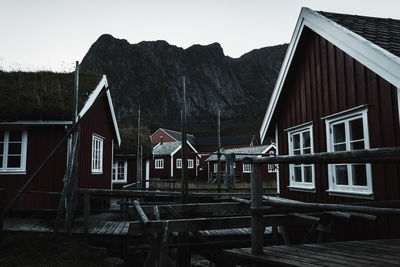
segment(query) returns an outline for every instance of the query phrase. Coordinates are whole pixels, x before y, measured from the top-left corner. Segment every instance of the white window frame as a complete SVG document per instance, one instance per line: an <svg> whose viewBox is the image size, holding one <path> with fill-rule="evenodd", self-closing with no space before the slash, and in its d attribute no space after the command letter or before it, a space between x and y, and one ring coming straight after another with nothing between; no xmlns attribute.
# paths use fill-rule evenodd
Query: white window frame
<svg viewBox="0 0 400 267"><path fill-rule="evenodd" d="M351 166L356 164L347 163L349 164L343 164L328 164L328 174L329 188L327 191L332 195L336 195L354 197L360 197L373 198L372 175L371 164L365 164L366 170L366 186L361 186L353 185L352 177ZM350 151L350 142L349 138L350 134L349 129L349 122L361 118L363 123L364 145L364 149L370 149L368 119L368 106L361 106L354 108L325 117L327 145L327 152L334 152L333 135L332 127L343 122L345 125L345 139L346 151ZM348 181L348 185L340 185L336 184L336 177L335 166L338 165L347 165Z"/></svg>
<svg viewBox="0 0 400 267"><path fill-rule="evenodd" d="M20 130L21 134L21 149L20 154L12 154L15 155L20 155L20 166L18 167L7 167L8 163L8 159L9 153L8 154L9 145L11 142L9 140L9 135L10 131L8 130L3 130L4 134L3 138L0 142L3 147L2 157L2 161L0 163L0 175L2 174L6 175L13 174L26 174L26 170L27 148L27 141L28 135L26 130Z"/></svg>
<svg viewBox="0 0 400 267"><path fill-rule="evenodd" d="M164 169L164 159L155 159L155 169Z"/></svg>
<svg viewBox="0 0 400 267"><path fill-rule="evenodd" d="M311 192L315 192L315 168L314 164L289 164L289 188L292 190L298 190ZM300 136L300 155L304 154L304 149L310 149L310 153L312 154L314 153L313 132L313 124L314 123L310 122L302 124L286 129L288 136L289 156L295 156L294 151L293 136L298 135ZM303 133L309 132L310 138L310 147L304 148L303 145ZM305 176L305 167L309 167L307 166L311 166L311 182L304 182ZM301 167L301 181L295 181L294 172L295 174L295 167Z"/></svg>
<svg viewBox="0 0 400 267"><path fill-rule="evenodd" d="M182 167L182 159L181 158L177 158L176 161L176 167L177 169L181 169Z"/></svg>
<svg viewBox="0 0 400 267"><path fill-rule="evenodd" d="M251 167L251 163L243 163L243 173L251 173L252 171Z"/></svg>
<svg viewBox="0 0 400 267"><path fill-rule="evenodd" d="M127 161L125 160L117 160L113 165L113 171L112 182L115 183L127 183ZM123 179L118 179L119 171L119 166L118 164L122 162L123 164Z"/></svg>
<svg viewBox="0 0 400 267"><path fill-rule="evenodd" d="M101 136L96 134L92 134L92 147L91 168L91 173L94 174L102 174L103 172L103 163L104 143L104 138Z"/></svg>
<svg viewBox="0 0 400 267"><path fill-rule="evenodd" d="M213 172L216 173L218 172L218 163L214 163L213 166L214 167Z"/></svg>
<svg viewBox="0 0 400 267"><path fill-rule="evenodd" d="M188 159L187 161L187 165L189 169L193 169L194 167L194 160L192 159Z"/></svg>

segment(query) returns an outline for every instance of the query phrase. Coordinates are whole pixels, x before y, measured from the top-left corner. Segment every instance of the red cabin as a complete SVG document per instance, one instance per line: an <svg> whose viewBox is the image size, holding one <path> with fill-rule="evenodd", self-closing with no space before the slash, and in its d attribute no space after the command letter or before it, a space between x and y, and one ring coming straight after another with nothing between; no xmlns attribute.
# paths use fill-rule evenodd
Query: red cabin
<svg viewBox="0 0 400 267"><path fill-rule="evenodd" d="M400 102L400 21L397 20L318 12L303 7L285 57L260 131L261 141L267 136L275 136L278 154L290 155L400 146L399 108ZM397 164L280 164L278 175L280 197L309 202L340 203L371 201L388 201L400 199L400 168ZM366 230L358 236L371 238L393 236L400 236L397 220L379 219L377 231L373 231L367 226L355 228L359 231Z"/></svg>
<svg viewBox="0 0 400 267"><path fill-rule="evenodd" d="M12 73L0 72L1 87L0 92L2 98L0 120L0 187L6 190L6 203L10 202L44 160L64 136L68 127L72 124L72 103L74 87L74 74L46 73L42 72L34 73L24 73L18 72ZM80 74L79 98L80 136L78 158L78 188L94 188L111 189L113 150L115 144L120 145L120 138L116 119L106 77L94 74ZM66 165L67 149L70 148L65 142L41 171L29 188L32 191L38 191L61 192ZM20 208L53 208L58 207L58 198L28 193L14 206Z"/></svg>

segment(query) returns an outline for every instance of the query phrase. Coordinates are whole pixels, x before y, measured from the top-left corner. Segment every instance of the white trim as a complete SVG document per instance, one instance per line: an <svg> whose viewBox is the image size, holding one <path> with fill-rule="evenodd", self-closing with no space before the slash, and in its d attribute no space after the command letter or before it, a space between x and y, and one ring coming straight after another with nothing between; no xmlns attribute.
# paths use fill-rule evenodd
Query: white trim
<svg viewBox="0 0 400 267"><path fill-rule="evenodd" d="M174 156L182 147L182 144L180 144L170 155L170 156ZM186 142L193 151L201 158L201 157L198 153L198 152L191 144L187 139L187 142ZM153 149L154 151L155 146Z"/></svg>
<svg viewBox="0 0 400 267"><path fill-rule="evenodd" d="M9 130L4 130L3 132L4 134L4 139L1 140L2 144L3 142L3 147L2 162L0 162L0 175L22 175L26 174L27 151L28 135L28 134L27 130L21 130L21 145L20 154L14 154L16 155L20 155L20 166L18 167L7 167L8 163L8 159L9 155L8 151L9 147Z"/></svg>
<svg viewBox="0 0 400 267"><path fill-rule="evenodd" d="M181 149L182 145L180 145L169 155L172 157Z"/></svg>
<svg viewBox="0 0 400 267"><path fill-rule="evenodd" d="M172 155L171 157L170 162L171 169L170 167L171 171L171 177L173 177L174 173L174 167L173 169L174 164L173 163L174 159Z"/></svg>
<svg viewBox="0 0 400 267"><path fill-rule="evenodd" d="M351 114L358 112L358 111L362 111L368 107L368 104L364 104L366 105L362 105L352 108L339 112L332 114L326 116L321 118L321 120L329 120L332 118L343 117L349 114L351 115L349 116L354 116Z"/></svg>
<svg viewBox="0 0 400 267"><path fill-rule="evenodd" d="M176 161L176 167L177 169L181 169L182 167L182 159L181 158L177 158ZM180 162L180 164L177 163Z"/></svg>
<svg viewBox="0 0 400 267"><path fill-rule="evenodd" d="M102 174L103 172L104 143L104 137L94 133L92 133L92 137L91 156L91 174ZM99 146L98 151L94 150L96 142L98 142ZM97 166L94 165L99 165Z"/></svg>
<svg viewBox="0 0 400 267"><path fill-rule="evenodd" d="M400 58L351 31L318 13L308 8L302 8L294 31L289 45L268 106L264 118L260 131L261 144L265 137L281 92L291 63L299 40L305 25L306 26L349 55L370 69L396 87L400 87Z"/></svg>
<svg viewBox="0 0 400 267"><path fill-rule="evenodd" d="M218 163L214 163L213 166L213 172L216 173L218 172Z"/></svg>
<svg viewBox="0 0 400 267"><path fill-rule="evenodd" d="M397 87L397 94L398 108L399 122L400 124L400 87Z"/></svg>
<svg viewBox="0 0 400 267"><path fill-rule="evenodd" d="M288 132L291 131L295 131L299 129L305 128L313 125L313 121L311 121L309 122L304 123L297 125L293 126L286 129L284 131Z"/></svg>
<svg viewBox="0 0 400 267"><path fill-rule="evenodd" d="M276 123L275 126L275 138L276 154L278 157L279 153L279 140L278 123ZM280 194L280 180L279 169L280 165L278 164L277 163L278 168L276 174L276 178L277 194Z"/></svg>
<svg viewBox="0 0 400 267"><path fill-rule="evenodd" d="M113 173L113 169L114 157L114 140L112 140L112 147L111 162L111 167L112 165L111 172L111 189L113 189L113 175L112 177Z"/></svg>
<svg viewBox="0 0 400 267"><path fill-rule="evenodd" d="M289 188L293 188L313 190L315 189L315 168L314 164L289 164ZM294 135L299 135L299 142L300 142L298 150L300 150L300 154L304 154L303 152L304 148L303 143L303 133L308 131L310 140L310 146L305 149L310 149L310 154L314 154L313 131L313 124L307 123L300 128L298 127L290 127L294 130L288 130L287 133L288 137L288 141L289 155L294 155L293 146L293 139L292 141ZM311 182L304 182L305 176L305 167L311 167ZM300 168L301 174L301 181L295 181L295 168Z"/></svg>
<svg viewBox="0 0 400 267"><path fill-rule="evenodd" d="M127 183L127 160L117 160L113 165L113 169L116 171L112 174L114 174L112 177L112 182L115 184ZM123 180L115 179L118 174L118 168L119 168L118 164L119 162L123 162L123 167L124 173Z"/></svg>
<svg viewBox="0 0 400 267"><path fill-rule="evenodd" d="M366 178L366 186L352 185L352 176L351 167L354 165L362 165L360 164L328 164L328 179L329 189L326 191L330 194L341 194L341 196L353 197L366 196L373 198L372 175L371 164L365 164ZM364 106L356 109L352 109L347 112L341 112L334 114L325 120L326 128L326 132L327 152L334 152L333 141L332 126L340 123L344 123L345 129L345 138L344 145L346 146L346 150L350 150L350 142L349 121L362 118L363 126L363 133L364 149L370 149L368 121L368 107ZM334 168L338 165L346 166L348 177L348 185L340 185L336 184L336 175Z"/></svg>
<svg viewBox="0 0 400 267"><path fill-rule="evenodd" d="M14 121L10 122L0 122L0 125L71 125L72 123L72 121Z"/></svg>
<svg viewBox="0 0 400 267"><path fill-rule="evenodd" d="M145 187L146 189L149 188L149 184L150 172L150 160L148 159L146 159L146 166L145 164L146 168L145 166L146 170L146 180Z"/></svg>
<svg viewBox="0 0 400 267"><path fill-rule="evenodd" d="M155 169L164 169L164 159L162 158L160 159L154 159L155 167Z"/></svg>
<svg viewBox="0 0 400 267"><path fill-rule="evenodd" d="M187 168L189 169L193 169L194 167L194 160L192 159L187 159ZM191 162L191 167L189 163Z"/></svg>
<svg viewBox="0 0 400 267"><path fill-rule="evenodd" d="M108 103L111 115L113 122L114 130L117 138L118 144L119 146L121 142L121 140L117 122L115 114L111 97L108 87L107 77L104 74L102 78L100 81L93 92L90 94L88 98L83 107L79 113L79 117L82 118L92 106L104 87L105 87L107 91L106 91Z"/></svg>
<svg viewBox="0 0 400 267"><path fill-rule="evenodd" d="M252 168L250 167L252 167L251 163L242 163L242 172L245 173L250 173L252 172Z"/></svg>

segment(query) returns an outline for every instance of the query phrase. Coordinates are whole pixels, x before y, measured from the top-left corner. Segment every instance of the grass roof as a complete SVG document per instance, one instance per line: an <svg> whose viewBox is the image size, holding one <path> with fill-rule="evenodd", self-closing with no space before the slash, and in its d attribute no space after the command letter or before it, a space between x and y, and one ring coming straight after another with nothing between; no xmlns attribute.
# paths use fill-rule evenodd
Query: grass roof
<svg viewBox="0 0 400 267"><path fill-rule="evenodd" d="M73 101L74 83L75 73L33 72L6 72L0 71L0 121L41 120L72 120ZM80 73L79 80L78 112L83 106L91 92L95 89L102 77L102 75L91 73Z"/></svg>

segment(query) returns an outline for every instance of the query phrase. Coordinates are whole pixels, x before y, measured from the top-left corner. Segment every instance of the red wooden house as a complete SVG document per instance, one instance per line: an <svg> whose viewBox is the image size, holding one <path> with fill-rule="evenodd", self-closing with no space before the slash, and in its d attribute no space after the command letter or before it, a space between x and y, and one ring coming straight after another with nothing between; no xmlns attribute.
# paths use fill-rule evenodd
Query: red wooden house
<svg viewBox="0 0 400 267"><path fill-rule="evenodd" d="M0 97L2 101L0 105L1 112L0 119L0 188L5 188L7 204L22 187L66 133L66 129L72 124L72 103L74 87L74 74L65 74L44 72L32 73L17 72L13 73L0 72ZM106 77L94 74L80 74L79 91L80 141L78 159L78 187L111 189L111 180L114 145L119 145L120 138L116 119ZM66 168L67 144L63 144L36 178L29 190L40 191L61 192L63 184L63 178ZM52 197L27 193L15 206L21 208L51 208L58 207L58 197Z"/></svg>
<svg viewBox="0 0 400 267"><path fill-rule="evenodd" d="M271 144L272 145L257 146L245 147L229 149L222 149L221 151L222 155L220 159L222 176L225 176L226 160L224 154L235 154L234 167L234 171L236 179L240 181L250 182L251 171L252 172L250 163L244 163L243 160L245 158L257 157L254 154L258 154L258 157L264 156L268 156L271 154L275 154L275 145ZM264 182L270 183L272 185L276 180L276 169L274 164L263 164L262 178ZM215 154L210 156L205 160L207 164L208 170L208 180L215 179L218 172L218 158ZM244 155L246 154L251 154L253 155Z"/></svg>
<svg viewBox="0 0 400 267"><path fill-rule="evenodd" d="M398 20L319 12L304 7L301 12L279 74L260 132L261 141L267 136L275 136L278 154L291 155L398 146L400 142L399 113L400 95L400 21ZM400 200L400 165L393 164L280 164L278 174L280 196L301 201L331 203ZM379 231L367 231L372 228L359 227L355 229L364 232L358 237L383 237L391 235L400 235L397 221L384 218L378 221Z"/></svg>
<svg viewBox="0 0 400 267"><path fill-rule="evenodd" d="M114 155L114 160L112 178L112 189L123 189L124 186L131 185L131 189L136 187L135 183L137 183L136 179L137 175L137 158L136 154L118 154L118 153ZM141 187L148 188L149 184L143 181L150 179L150 166L152 158L145 155L142 160L142 181Z"/></svg>
<svg viewBox="0 0 400 267"><path fill-rule="evenodd" d="M181 141L182 134L180 132L168 129L162 128L160 128L154 132L150 137L152 145L153 144L157 144L161 142L165 143L170 142L174 142ZM193 144L195 143L195 136L191 134L187 134L187 140Z"/></svg>
<svg viewBox="0 0 400 267"><path fill-rule="evenodd" d="M182 161L182 146L180 141L176 142L160 143L153 148L153 159L150 164L150 178L174 178L181 177ZM197 151L188 140L187 142L187 174L189 178L194 178L198 176L198 172L199 160L202 156L199 156Z"/></svg>

